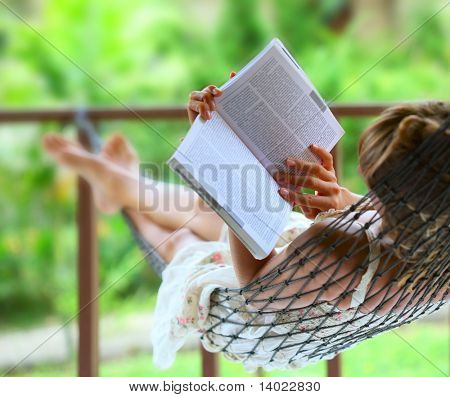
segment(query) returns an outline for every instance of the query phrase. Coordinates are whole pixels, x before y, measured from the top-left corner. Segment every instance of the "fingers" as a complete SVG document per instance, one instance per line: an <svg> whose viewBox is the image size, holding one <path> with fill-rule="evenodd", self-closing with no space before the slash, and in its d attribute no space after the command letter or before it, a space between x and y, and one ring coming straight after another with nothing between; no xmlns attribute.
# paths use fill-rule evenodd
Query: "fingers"
<svg viewBox="0 0 450 397"><path fill-rule="evenodd" d="M274 177L277 182L282 186L287 187L291 187L298 190L302 188L308 188L318 192L324 195L335 195L340 193L340 188L338 184L333 182L324 181L314 176L310 175L295 175L279 172Z"/></svg>
<svg viewBox="0 0 450 397"><path fill-rule="evenodd" d="M303 174L308 175L314 176L321 179L325 181L330 181L335 182L336 178L334 172L326 169L323 165L292 158L288 158L286 161L286 165L289 169L299 171Z"/></svg>
<svg viewBox="0 0 450 397"><path fill-rule="evenodd" d="M279 193L284 199L293 205L299 205L303 208L308 208L317 209L323 211L327 210L330 208L335 208L335 203L332 202L333 198L328 197L309 194L305 194L296 192L292 190L285 188L280 188Z"/></svg>
<svg viewBox="0 0 450 397"><path fill-rule="evenodd" d="M204 102L196 100L191 100L189 103L189 109L195 112L201 116L204 120L206 120L210 119L211 115L210 111L209 110L209 106Z"/></svg>
<svg viewBox="0 0 450 397"><path fill-rule="evenodd" d="M315 219L316 217L320 212L319 210L312 208L304 207L300 206L301 209L306 218L311 219Z"/></svg>
<svg viewBox="0 0 450 397"><path fill-rule="evenodd" d="M201 91L194 91L190 94L188 106L188 110L196 113L200 114L203 119L208 120L211 118L211 112L216 110L216 107L214 99L215 97L219 97L223 92L214 85L210 85Z"/></svg>
<svg viewBox="0 0 450 397"><path fill-rule="evenodd" d="M203 101L203 93L200 91L194 91L190 93L189 100L192 100Z"/></svg>
<svg viewBox="0 0 450 397"><path fill-rule="evenodd" d="M215 110L215 106L214 101L212 97L212 93L208 91L208 92L199 91L195 91L190 94L190 98L188 106L188 109L196 113L196 114L200 114L202 118L206 120L211 118L210 112Z"/></svg>
<svg viewBox="0 0 450 397"><path fill-rule="evenodd" d="M203 92L209 92L215 97L220 97L218 96L222 95L222 91L220 89L213 85L210 85L204 89Z"/></svg>
<svg viewBox="0 0 450 397"><path fill-rule="evenodd" d="M231 79L236 76L236 72L232 71L229 76L230 80Z"/></svg>
<svg viewBox="0 0 450 397"><path fill-rule="evenodd" d="M210 91L206 91L208 92L205 92L203 97L203 101L207 104L210 111L215 111L216 109L216 108L213 95Z"/></svg>
<svg viewBox="0 0 450 397"><path fill-rule="evenodd" d="M314 154L318 156L321 160L323 167L328 170L333 170L333 158L331 154L324 148L316 145L311 145L310 147L310 151Z"/></svg>

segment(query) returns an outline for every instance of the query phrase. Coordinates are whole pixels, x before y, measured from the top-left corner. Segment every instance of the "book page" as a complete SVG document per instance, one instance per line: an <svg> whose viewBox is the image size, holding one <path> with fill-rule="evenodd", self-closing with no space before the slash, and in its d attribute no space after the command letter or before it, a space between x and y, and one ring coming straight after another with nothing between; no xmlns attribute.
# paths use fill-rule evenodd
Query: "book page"
<svg viewBox="0 0 450 397"><path fill-rule="evenodd" d="M273 166L283 167L283 163L287 157L295 157L314 162L318 161L308 148L312 144L316 144L330 151L343 134L343 130L300 67L278 40L273 40L260 54L235 77L222 87L223 93L216 101L218 112L267 170L272 170Z"/></svg>
<svg viewBox="0 0 450 397"><path fill-rule="evenodd" d="M199 116L195 121L186 137L169 162L183 177L227 223L245 243L250 241L258 246L259 251L255 250L255 246L249 247L260 257L267 256L277 241L287 221L288 216L292 209L291 205L281 198L278 193L278 186L267 171L218 114L213 111L211 120L205 122Z"/></svg>

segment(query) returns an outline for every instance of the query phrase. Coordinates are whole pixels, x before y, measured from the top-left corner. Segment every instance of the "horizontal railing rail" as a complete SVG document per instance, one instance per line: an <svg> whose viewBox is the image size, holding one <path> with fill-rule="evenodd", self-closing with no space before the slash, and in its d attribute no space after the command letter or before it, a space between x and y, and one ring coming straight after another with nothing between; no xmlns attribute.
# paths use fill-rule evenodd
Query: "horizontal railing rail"
<svg viewBox="0 0 450 397"><path fill-rule="evenodd" d="M78 371L79 376L97 376L99 364L98 331L98 269L96 225L96 217L91 188L84 180L80 179L78 183L78 286L79 314L78 318L79 326ZM50 122L73 123L81 111L84 117L94 123L116 120L176 120L187 119L185 106L155 107L80 107L56 109L6 109L0 110L0 123L39 123ZM361 117L376 116L392 104L380 103L359 104L336 104L331 106L331 110L337 118L346 117ZM217 354L213 354L201 349L202 361L202 376L219 376L219 371ZM327 362L327 376L341 376L341 367L340 356ZM332 150L336 172L340 175L342 158L339 145ZM85 141L83 134L79 133L80 143L89 149L89 143Z"/></svg>
<svg viewBox="0 0 450 397"><path fill-rule="evenodd" d="M0 110L0 123L29 122L51 122L49 121L69 122L73 121L81 109L85 112L85 116L92 121L123 120L156 119L182 119L186 118L186 108L183 106L174 106L162 107L157 106L153 107L128 107L118 108L114 107L72 108L50 109L33 109L27 110L17 109ZM373 103L369 104L337 104L331 106L331 110L336 117L356 117L373 116L378 114L391 104L384 103Z"/></svg>

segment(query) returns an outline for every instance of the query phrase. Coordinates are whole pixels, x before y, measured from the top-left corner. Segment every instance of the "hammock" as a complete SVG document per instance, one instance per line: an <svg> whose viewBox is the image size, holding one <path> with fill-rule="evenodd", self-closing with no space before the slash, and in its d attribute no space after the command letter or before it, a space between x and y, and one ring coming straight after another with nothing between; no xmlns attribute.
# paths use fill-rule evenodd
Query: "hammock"
<svg viewBox="0 0 450 397"><path fill-rule="evenodd" d="M214 319L201 337L213 350L215 344L233 360L245 361L258 356L266 368L287 364L294 367L324 359L330 359L343 350L380 333L410 322L438 309L446 303L449 290L449 245L450 145L447 131L450 123L449 117L435 133L426 140L410 155L383 177L376 186L356 204L351 206L324 227L320 233L297 247L290 256L269 273L242 288L217 290L211 302L210 315ZM350 286L368 272L372 264L381 260L388 265L372 269L373 277L367 288L365 299L358 302L355 308L343 312L337 307L350 295L355 293L355 289L347 289L332 303L324 303L321 297L328 289L339 285L346 276L351 278ZM345 233L364 213L373 209L373 203L381 204L391 214L396 214L391 227L386 227L371 241L367 241L365 231L381 218L377 211L371 211L374 215L353 236ZM375 255L367 255L359 267L340 277L335 276L351 256L376 244L389 233L394 236L393 243ZM327 277L312 303L300 309L294 303L306 295L307 286L319 273ZM323 265L331 253L349 241L353 242L345 255L331 264ZM375 289L376 281L390 272L395 273L383 288ZM334 241L327 249L315 252L314 247L334 237ZM365 305L371 298L380 300L375 307L365 310ZM289 297L282 293L291 284L298 288ZM304 266L314 266L307 275L300 275ZM435 179L427 179L430 169L436 172ZM251 342L251 349L243 350Z"/></svg>
<svg viewBox="0 0 450 397"><path fill-rule="evenodd" d="M281 363L294 367L323 359L328 359L359 342L417 319L442 307L448 300L450 268L449 242L450 148L447 129L450 125L450 117L411 154L390 170L359 202L340 212L337 217L326 224L320 233L297 247L288 258L267 274L242 288L217 288L211 298L207 326L203 331L201 338L209 351L221 351L233 360L245 361L260 356L266 368L275 367ZM164 261L140 234L126 213L122 212L139 246L146 254L146 258L160 276L165 265ZM367 239L366 231L380 219L379 213L372 208L378 204L395 217L372 239ZM82 132L86 134L94 149L99 147L99 138L90 122L80 113L76 122ZM311 293L308 284L316 277L326 275L326 280L315 292L315 299L305 307L295 306L299 299ZM353 255L366 251L370 252L358 267L342 275L346 262ZM349 287L330 303L321 298L327 290L340 285L344 281ZM370 248L388 234L394 241L374 255ZM348 233L350 226L370 210L372 215L357 232ZM332 263L323 264L339 246L346 247L346 254ZM370 278L363 297L353 287L366 276ZM355 306L343 311L339 306L350 297L357 302ZM377 287L377 281L390 274L389 282L381 288ZM319 252L314 248L330 239L334 242ZM284 292L288 286L295 286L295 292L287 296ZM427 177L430 171L435 172L435 179ZM366 307L371 300L377 304ZM370 266L379 262L384 266Z"/></svg>

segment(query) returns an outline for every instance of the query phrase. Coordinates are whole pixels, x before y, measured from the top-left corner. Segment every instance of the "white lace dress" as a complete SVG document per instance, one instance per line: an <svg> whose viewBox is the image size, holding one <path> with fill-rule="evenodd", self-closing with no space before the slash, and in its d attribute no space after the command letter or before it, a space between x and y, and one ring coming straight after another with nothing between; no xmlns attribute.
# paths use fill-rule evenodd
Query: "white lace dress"
<svg viewBox="0 0 450 397"><path fill-rule="evenodd" d="M220 335L231 335L242 329L242 324L249 320L256 326L248 327L239 333L240 337L227 347L225 356L234 361L243 361L247 370L253 370L259 367L269 370L276 368L297 368L324 359L330 359L336 354L330 354L311 358L307 356L323 343L323 338L335 333L336 326L343 324L354 317L358 304L364 300L368 285L373 276L378 265L378 261L373 259L352 296L351 309L340 311L330 304L323 303L313 308L302 309L285 313L270 314L265 313L256 317L242 311L243 299L232 299L224 306L210 305L211 295L216 288L238 288L238 283L233 268L226 230L224 230L223 237L219 242L199 242L186 247L177 254L162 274L162 283L158 293L154 324L152 332L153 358L155 365L161 368L169 368L174 361L176 354L190 335L199 335L206 329L217 323L217 318L227 318L227 321L214 327L215 333L206 333L202 341L206 351L219 352L229 343L229 337ZM286 246L286 241L291 242L310 226L312 222L299 213L293 212L277 246L279 250ZM374 327L385 319L383 315L374 321L373 316L362 316L362 318L344 326L340 335L348 335L370 321L369 327ZM273 356L274 349L285 339L287 333L292 332L293 325L297 327L296 331L285 345L292 345L292 348L283 348ZM370 244L370 254L376 259L379 255L379 244ZM369 241L373 241L374 235L369 228L366 232ZM242 307L238 313L231 313L235 307ZM249 359L246 353L253 350L254 354ZM300 325L294 325L299 318L303 319ZM324 320L324 315L331 312L333 314ZM269 326L274 322L283 325ZM300 353L299 346L305 342Z"/></svg>

